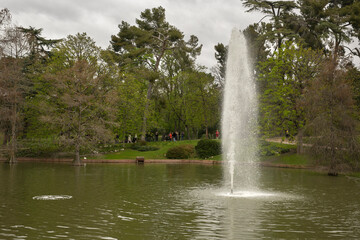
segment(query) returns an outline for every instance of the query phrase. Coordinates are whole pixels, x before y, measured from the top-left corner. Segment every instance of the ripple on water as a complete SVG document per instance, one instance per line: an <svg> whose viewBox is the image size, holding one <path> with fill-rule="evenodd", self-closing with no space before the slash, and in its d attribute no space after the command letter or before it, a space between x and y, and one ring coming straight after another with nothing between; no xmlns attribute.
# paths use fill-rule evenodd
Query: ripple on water
<svg viewBox="0 0 360 240"><path fill-rule="evenodd" d="M69 195L41 195L39 196L34 196L33 199L36 200L61 200L70 199L73 197Z"/></svg>

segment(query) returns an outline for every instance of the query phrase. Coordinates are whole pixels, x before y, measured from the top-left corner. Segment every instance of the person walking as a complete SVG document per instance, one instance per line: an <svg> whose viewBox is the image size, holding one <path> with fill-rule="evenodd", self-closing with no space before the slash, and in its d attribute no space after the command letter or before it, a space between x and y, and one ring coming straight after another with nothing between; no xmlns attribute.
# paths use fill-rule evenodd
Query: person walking
<svg viewBox="0 0 360 240"><path fill-rule="evenodd" d="M219 137L219 132L220 131L216 130L216 139L220 138Z"/></svg>

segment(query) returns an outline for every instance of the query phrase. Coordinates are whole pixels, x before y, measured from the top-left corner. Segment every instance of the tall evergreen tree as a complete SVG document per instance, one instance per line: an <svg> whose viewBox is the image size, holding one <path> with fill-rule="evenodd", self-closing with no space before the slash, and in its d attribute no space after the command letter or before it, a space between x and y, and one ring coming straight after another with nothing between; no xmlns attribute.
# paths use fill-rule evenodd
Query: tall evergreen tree
<svg viewBox="0 0 360 240"><path fill-rule="evenodd" d="M140 14L140 19L136 19L136 26L132 26L126 22L123 21L119 26L120 30L118 34L111 37L111 44L114 51L119 55L119 65L123 67L130 66L142 66L150 70L147 75L148 86L146 102L143 116L142 133L142 139L144 139L147 131L147 120L149 112L150 102L152 95L154 83L159 79L161 63L162 62L167 51L173 51L178 48L186 49L191 54L196 54L201 51L201 46L198 46L196 36L191 36L189 41L185 41L183 33L175 27L171 25L166 21L164 8L158 7L159 8L147 9Z"/></svg>

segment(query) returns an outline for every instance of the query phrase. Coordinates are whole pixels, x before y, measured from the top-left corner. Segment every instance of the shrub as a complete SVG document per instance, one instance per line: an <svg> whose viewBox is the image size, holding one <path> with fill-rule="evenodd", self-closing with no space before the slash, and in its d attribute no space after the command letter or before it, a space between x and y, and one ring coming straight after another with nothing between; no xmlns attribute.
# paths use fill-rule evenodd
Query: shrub
<svg viewBox="0 0 360 240"><path fill-rule="evenodd" d="M138 150L142 148L147 146L147 142L142 140L137 141L139 142L133 143L130 145L130 148L134 150Z"/></svg>
<svg viewBox="0 0 360 240"><path fill-rule="evenodd" d="M221 154L221 145L219 141L208 139L203 139L199 141L195 148L197 155L201 158L206 158L217 155Z"/></svg>
<svg viewBox="0 0 360 240"><path fill-rule="evenodd" d="M193 145L178 145L180 146L175 146L171 148L169 148L166 154L166 157L170 159L187 159L194 156L195 151Z"/></svg>
<svg viewBox="0 0 360 240"><path fill-rule="evenodd" d="M60 152L64 150L57 142L56 140L52 139L30 139L26 140L19 141L20 146L18 151L17 156L22 157L50 157L54 154L58 152Z"/></svg>
<svg viewBox="0 0 360 240"><path fill-rule="evenodd" d="M277 155L289 152L296 149L296 146L294 145L289 145L285 144L262 141L261 141L259 145L260 145L260 153L259 151L260 156L268 156Z"/></svg>
<svg viewBox="0 0 360 240"><path fill-rule="evenodd" d="M135 150L144 152L147 151L155 151L160 149L160 148L153 146L141 146L139 147Z"/></svg>

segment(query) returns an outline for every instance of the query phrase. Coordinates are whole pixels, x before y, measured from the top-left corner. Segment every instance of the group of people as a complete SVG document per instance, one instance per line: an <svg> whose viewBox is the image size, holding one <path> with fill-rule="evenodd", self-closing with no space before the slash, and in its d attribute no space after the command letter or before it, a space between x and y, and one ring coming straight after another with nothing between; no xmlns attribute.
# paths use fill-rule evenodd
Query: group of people
<svg viewBox="0 0 360 240"><path fill-rule="evenodd" d="M178 131L173 131L175 132L169 132L169 134L163 134L161 140L164 141L175 141L184 140L184 136L185 136L184 132L179 133ZM153 133L149 132L145 134L145 139L147 142L154 141L159 141L159 133L157 132ZM138 141L138 137L136 133L133 138L131 134L130 134L126 136L125 137L125 143L135 143ZM215 133L216 139L219 139L219 136L220 134L218 130L217 129ZM118 134L117 137L118 139Z"/></svg>
<svg viewBox="0 0 360 240"><path fill-rule="evenodd" d="M175 132L171 132L169 133L167 139L165 136L164 141L172 141L183 140L184 138L184 132L178 133L176 130Z"/></svg>
<svg viewBox="0 0 360 240"><path fill-rule="evenodd" d="M138 139L137 134L133 135L135 136L133 138L131 134L130 134L126 137L125 138L125 143L136 143Z"/></svg>

